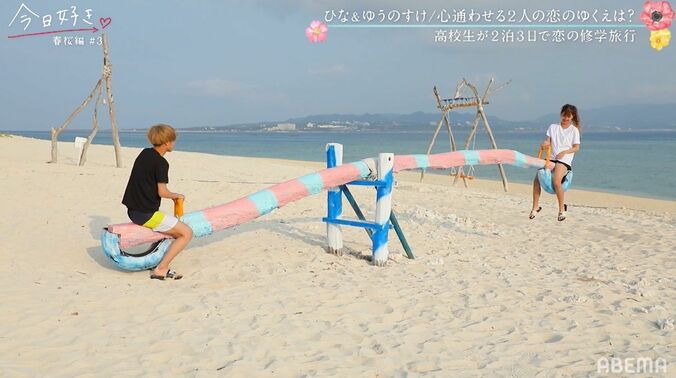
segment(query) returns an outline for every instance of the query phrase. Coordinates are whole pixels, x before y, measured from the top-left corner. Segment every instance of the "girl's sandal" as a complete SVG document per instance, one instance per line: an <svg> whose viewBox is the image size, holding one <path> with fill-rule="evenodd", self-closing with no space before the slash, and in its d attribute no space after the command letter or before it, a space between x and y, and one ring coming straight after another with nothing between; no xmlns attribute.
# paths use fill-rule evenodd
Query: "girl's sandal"
<svg viewBox="0 0 676 378"><path fill-rule="evenodd" d="M536 213L541 211L542 209L542 207L539 207L535 210L531 210L530 214L529 215L529 219L534 219L536 215Z"/></svg>
<svg viewBox="0 0 676 378"><path fill-rule="evenodd" d="M170 269L165 275L159 275L151 274L149 278L154 279L162 280L169 279L178 280L182 278L183 276Z"/></svg>

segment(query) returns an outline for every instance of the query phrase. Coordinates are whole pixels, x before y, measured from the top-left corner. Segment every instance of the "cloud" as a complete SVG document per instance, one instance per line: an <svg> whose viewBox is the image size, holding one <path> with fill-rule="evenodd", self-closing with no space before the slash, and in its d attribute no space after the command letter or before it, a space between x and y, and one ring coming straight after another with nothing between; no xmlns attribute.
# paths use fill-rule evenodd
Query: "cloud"
<svg viewBox="0 0 676 378"><path fill-rule="evenodd" d="M344 64L335 64L331 66L313 68L309 69L307 73L312 76L338 76L346 74L348 71Z"/></svg>

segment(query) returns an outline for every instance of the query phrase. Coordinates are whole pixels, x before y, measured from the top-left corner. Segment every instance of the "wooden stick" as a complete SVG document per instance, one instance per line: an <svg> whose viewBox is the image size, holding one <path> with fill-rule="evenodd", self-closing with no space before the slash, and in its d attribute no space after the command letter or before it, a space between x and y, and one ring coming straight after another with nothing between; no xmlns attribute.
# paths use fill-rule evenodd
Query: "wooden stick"
<svg viewBox="0 0 676 378"><path fill-rule="evenodd" d="M481 107L481 114L480 112L482 118L492 146L495 149L497 149L497 145L490 126L486 116L483 110L483 107ZM509 189L508 183L505 172L503 164L498 164L498 169L500 173L502 179L504 191L507 192Z"/></svg>
<svg viewBox="0 0 676 378"><path fill-rule="evenodd" d="M491 94L496 92L502 89L508 85L511 84L511 80L509 80L505 83L504 83L493 90L492 89ZM485 98L487 98L486 96Z"/></svg>
<svg viewBox="0 0 676 378"><path fill-rule="evenodd" d="M460 95L460 91L465 84L466 82L464 78L462 78L464 79L460 82L458 84L455 91L454 98L458 98Z"/></svg>
<svg viewBox="0 0 676 378"><path fill-rule="evenodd" d="M431 153L434 143L439 132L443 121L444 120L440 119L433 135L427 150L426 154L428 155ZM423 180L425 171L423 169L421 172L420 181L422 181ZM442 117L445 118L445 112L442 112Z"/></svg>
<svg viewBox="0 0 676 378"><path fill-rule="evenodd" d="M103 86L99 86L99 88L96 101L95 101L92 120L93 127L89 134L85 143L82 150L79 161L79 166L84 166L86 162L86 156L88 148L95 136L97 132L98 126L98 121L97 117L98 111L98 107L101 101L102 87Z"/></svg>
<svg viewBox="0 0 676 378"><path fill-rule="evenodd" d="M449 141L449 146L452 152L457 150L455 140L450 122L448 119L448 111L444 111L442 114L442 120L446 127L448 133ZM441 105L441 100L438 93L436 86L434 88L434 94L436 98L437 102L439 108L443 108ZM454 168L450 173L451 175L455 170ZM456 86L456 98L458 90ZM422 181L422 175L421 178ZM429 156L429 151L428 154Z"/></svg>
<svg viewBox="0 0 676 378"><path fill-rule="evenodd" d="M444 114L443 119L444 122L446 126L449 136L449 144L451 148L451 151L457 151L455 139L452 132L451 127L451 125L448 119L448 112Z"/></svg>
<svg viewBox="0 0 676 378"><path fill-rule="evenodd" d="M437 101L437 106L438 108L443 110L444 107L441 102L440 97L438 93L437 87L435 85L433 88L433 93Z"/></svg>
<svg viewBox="0 0 676 378"><path fill-rule="evenodd" d="M437 102L437 107L440 109L444 110L444 106L442 105L440 95L439 97L438 91L436 86L434 86L433 89L433 93Z"/></svg>
<svg viewBox="0 0 676 378"><path fill-rule="evenodd" d="M58 144L58 137L61 132L67 127L77 114L78 114L85 108L96 92L102 84L102 79L99 79L95 86L85 100L76 108L62 125L58 128L51 128L51 161L48 163L56 163L58 154L57 152Z"/></svg>
<svg viewBox="0 0 676 378"><path fill-rule="evenodd" d="M116 167L121 169L122 165L120 146L118 132L116 122L114 102L112 91L112 65L109 58L109 50L107 34L103 32L103 42L104 64L104 75L106 83L106 90L108 103L108 107L111 126L112 136L116 159Z"/></svg>
<svg viewBox="0 0 676 378"><path fill-rule="evenodd" d="M491 78L491 79L486 87L485 92L484 90L484 94L482 98L483 99L485 99L489 93L490 91L490 89L494 82L494 78ZM481 102L480 100L479 102Z"/></svg>
<svg viewBox="0 0 676 378"><path fill-rule="evenodd" d="M508 85L511 84L511 80L510 80L505 83L492 90L487 89L485 92L482 103L484 105L488 104L489 102L488 100L489 96L498 91L502 89Z"/></svg>
<svg viewBox="0 0 676 378"><path fill-rule="evenodd" d="M445 113L445 115L443 118L444 122L446 126L449 137L449 142L451 150L451 152L453 152L457 150L454 135L453 135L450 122L448 120L448 113ZM453 168L449 173L449 175L453 176L453 173L456 173L456 178L457 176L457 171Z"/></svg>
<svg viewBox="0 0 676 378"><path fill-rule="evenodd" d="M494 149L497 149L497 145L490 126L481 103L482 101L478 94L476 87L468 83L468 87L474 92L475 96L479 99L478 112L482 119L491 144ZM506 192L508 191L508 184L504 168L502 164L498 164L498 169L500 173L503 183L503 187ZM488 93L488 89L494 80L492 78L488 87L486 93Z"/></svg>

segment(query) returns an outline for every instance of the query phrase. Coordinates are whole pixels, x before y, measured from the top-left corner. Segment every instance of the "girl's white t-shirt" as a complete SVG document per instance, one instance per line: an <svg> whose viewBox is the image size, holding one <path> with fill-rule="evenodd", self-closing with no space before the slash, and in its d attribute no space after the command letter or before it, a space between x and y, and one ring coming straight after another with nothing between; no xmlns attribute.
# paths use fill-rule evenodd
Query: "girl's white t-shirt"
<svg viewBox="0 0 676 378"><path fill-rule="evenodd" d="M555 160L557 155L561 152L570 149L576 144L580 144L580 134L578 128L572 124L564 130L560 124L551 124L548 129L546 134L551 140L551 153L550 160ZM558 160L572 166L572 162L574 157L574 153L570 153Z"/></svg>

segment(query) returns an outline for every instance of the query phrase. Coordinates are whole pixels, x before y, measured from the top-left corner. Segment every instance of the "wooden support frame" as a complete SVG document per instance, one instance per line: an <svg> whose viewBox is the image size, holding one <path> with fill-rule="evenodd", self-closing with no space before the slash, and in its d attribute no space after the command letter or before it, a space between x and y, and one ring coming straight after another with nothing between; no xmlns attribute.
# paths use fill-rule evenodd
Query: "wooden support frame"
<svg viewBox="0 0 676 378"><path fill-rule="evenodd" d="M392 202L392 192L394 185L393 173L394 155L390 153L379 154L378 163L378 175L377 180L369 181L362 180L353 182L334 188L329 189L327 193L327 217L322 219L327 225L328 253L342 255L343 242L341 225L364 228L372 242L372 264L379 266L385 266L389 255L388 242L389 229L393 227L408 258L414 259L415 257L395 215L391 208ZM376 213L374 221L367 221L347 185L371 186L376 188ZM343 145L336 143L330 143L326 145L327 168L332 168L342 164ZM342 214L342 197L343 193L357 216L358 220L343 219Z"/></svg>
<svg viewBox="0 0 676 378"><path fill-rule="evenodd" d="M111 125L112 137L116 160L116 167L121 168L122 164L121 149L119 141L113 95L112 92L112 66L109 56L109 48L107 34L103 33L102 39L103 57L103 73L90 93L85 99L70 115L60 127L51 129L51 159L48 163L56 163L58 159L58 139L59 135L88 104L96 94L97 98L94 104L94 108L92 121L93 127L83 147L79 161L80 166L84 165L86 161L86 154L89 146L97 133L98 125L98 107L101 101L101 97L104 83L107 99L108 111Z"/></svg>
<svg viewBox="0 0 676 378"><path fill-rule="evenodd" d="M471 141L476 137L476 133L480 122L482 123L493 149L497 149L497 144L483 106L489 104L488 100L490 95L502 89L511 83L511 80L492 90L494 80L492 77L481 97L476 87L463 78L461 82L457 84L453 99L443 99L440 97L436 86L432 89L437 103L437 107L441 110L442 115L428 146L426 154L430 155L443 122L445 124L449 135L449 144L452 152L457 150L452 130L451 122L449 120L449 114L453 109L472 107L476 107L476 115L469 132L464 147L465 150L469 149ZM462 178L464 186L468 188L468 177L464 172L464 167L458 167L457 171L451 171L450 175L454 177L453 184L457 183L458 178ZM498 168L502 181L504 190L508 191L509 187L503 165L498 163ZM466 86L472 93L472 97L461 97L461 90ZM424 179L424 171L421 171L420 181Z"/></svg>

